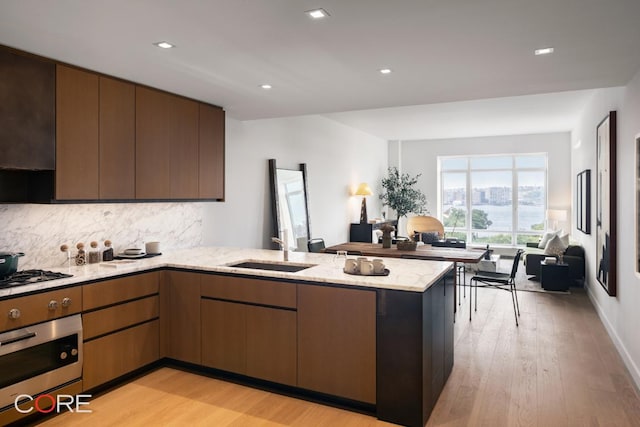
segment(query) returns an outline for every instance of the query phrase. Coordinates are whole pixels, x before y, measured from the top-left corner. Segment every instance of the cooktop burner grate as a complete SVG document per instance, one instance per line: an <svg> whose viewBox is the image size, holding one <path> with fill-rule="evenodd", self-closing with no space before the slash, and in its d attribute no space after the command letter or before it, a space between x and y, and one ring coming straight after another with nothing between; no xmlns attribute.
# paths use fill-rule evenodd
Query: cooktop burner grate
<svg viewBox="0 0 640 427"><path fill-rule="evenodd" d="M0 280L0 288L4 288L52 280L71 277L73 275L50 271L33 269L35 270L27 270L19 271L5 278Z"/></svg>

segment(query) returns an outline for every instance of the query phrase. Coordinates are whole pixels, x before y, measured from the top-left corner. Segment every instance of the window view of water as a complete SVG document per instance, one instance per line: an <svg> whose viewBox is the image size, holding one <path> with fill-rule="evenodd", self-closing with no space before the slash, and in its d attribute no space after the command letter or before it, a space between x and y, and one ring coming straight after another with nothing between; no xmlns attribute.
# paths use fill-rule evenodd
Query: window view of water
<svg viewBox="0 0 640 427"><path fill-rule="evenodd" d="M538 239L544 228L546 191L546 155L542 154L521 155L479 156L440 158L441 176L440 184L443 221L449 236L468 239L475 243L523 244ZM471 216L466 210L472 209Z"/></svg>
<svg viewBox="0 0 640 427"><path fill-rule="evenodd" d="M473 209L483 210L487 215L487 219L492 222L486 229L486 231L497 232L512 232L512 206L478 205L474 205ZM544 208L541 206L529 206L525 205L518 207L518 222L517 231L541 231L541 228L544 224ZM459 231L464 225L464 221L461 220L456 224ZM448 205L450 206L443 206L444 211L448 212L450 208L459 208L459 207Z"/></svg>

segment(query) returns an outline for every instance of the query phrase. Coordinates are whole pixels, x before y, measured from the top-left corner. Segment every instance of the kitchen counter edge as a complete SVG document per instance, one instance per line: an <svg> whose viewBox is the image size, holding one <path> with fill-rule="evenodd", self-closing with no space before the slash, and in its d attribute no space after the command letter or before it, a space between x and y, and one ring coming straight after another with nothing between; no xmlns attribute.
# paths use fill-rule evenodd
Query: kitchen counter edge
<svg viewBox="0 0 640 427"><path fill-rule="evenodd" d="M289 280L305 282L333 284L363 288L382 289L412 292L423 292L436 282L454 267L452 262L415 260L392 258L382 258L390 272L389 276L363 276L346 274L342 270L343 259L336 259L334 254L290 252L288 262L295 264L312 264L312 267L293 273L232 267L228 265L244 261L283 262L283 252L274 250L220 247L200 247L166 252L158 257L138 259L133 262L119 265L107 263L93 264L83 266L47 267L43 269L72 274L72 277L0 289L0 299L4 299L89 282L105 280L125 275L166 268L179 269L207 273L220 273L255 277L278 280Z"/></svg>

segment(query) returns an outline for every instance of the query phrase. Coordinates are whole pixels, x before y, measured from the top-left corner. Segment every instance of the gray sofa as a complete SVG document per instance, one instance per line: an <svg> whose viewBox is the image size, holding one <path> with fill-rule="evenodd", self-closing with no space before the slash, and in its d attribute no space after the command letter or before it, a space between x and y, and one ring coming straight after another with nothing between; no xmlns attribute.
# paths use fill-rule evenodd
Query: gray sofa
<svg viewBox="0 0 640 427"><path fill-rule="evenodd" d="M571 285L574 286L582 287L584 283L585 273L585 256L584 249L578 245L569 245L565 251L563 257L563 262L569 265L569 277L572 282ZM540 262L550 255L545 255L543 249L539 249L536 244L527 244L524 256L524 261L526 269L526 274L533 280L539 280L540 274Z"/></svg>

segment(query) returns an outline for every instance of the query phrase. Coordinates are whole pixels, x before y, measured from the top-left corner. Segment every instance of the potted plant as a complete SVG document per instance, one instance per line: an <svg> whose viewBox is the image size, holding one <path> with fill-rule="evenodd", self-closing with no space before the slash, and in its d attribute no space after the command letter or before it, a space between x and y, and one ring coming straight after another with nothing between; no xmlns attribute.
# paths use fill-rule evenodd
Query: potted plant
<svg viewBox="0 0 640 427"><path fill-rule="evenodd" d="M388 169L388 177L382 179L382 185L383 191L379 197L382 202L383 206L388 206L396 212L398 221L409 213L423 214L426 211L427 200L425 195L418 189L414 187L416 185L421 174L419 174L413 177L406 173L401 174L395 166ZM396 228L396 238L397 236L397 226Z"/></svg>

